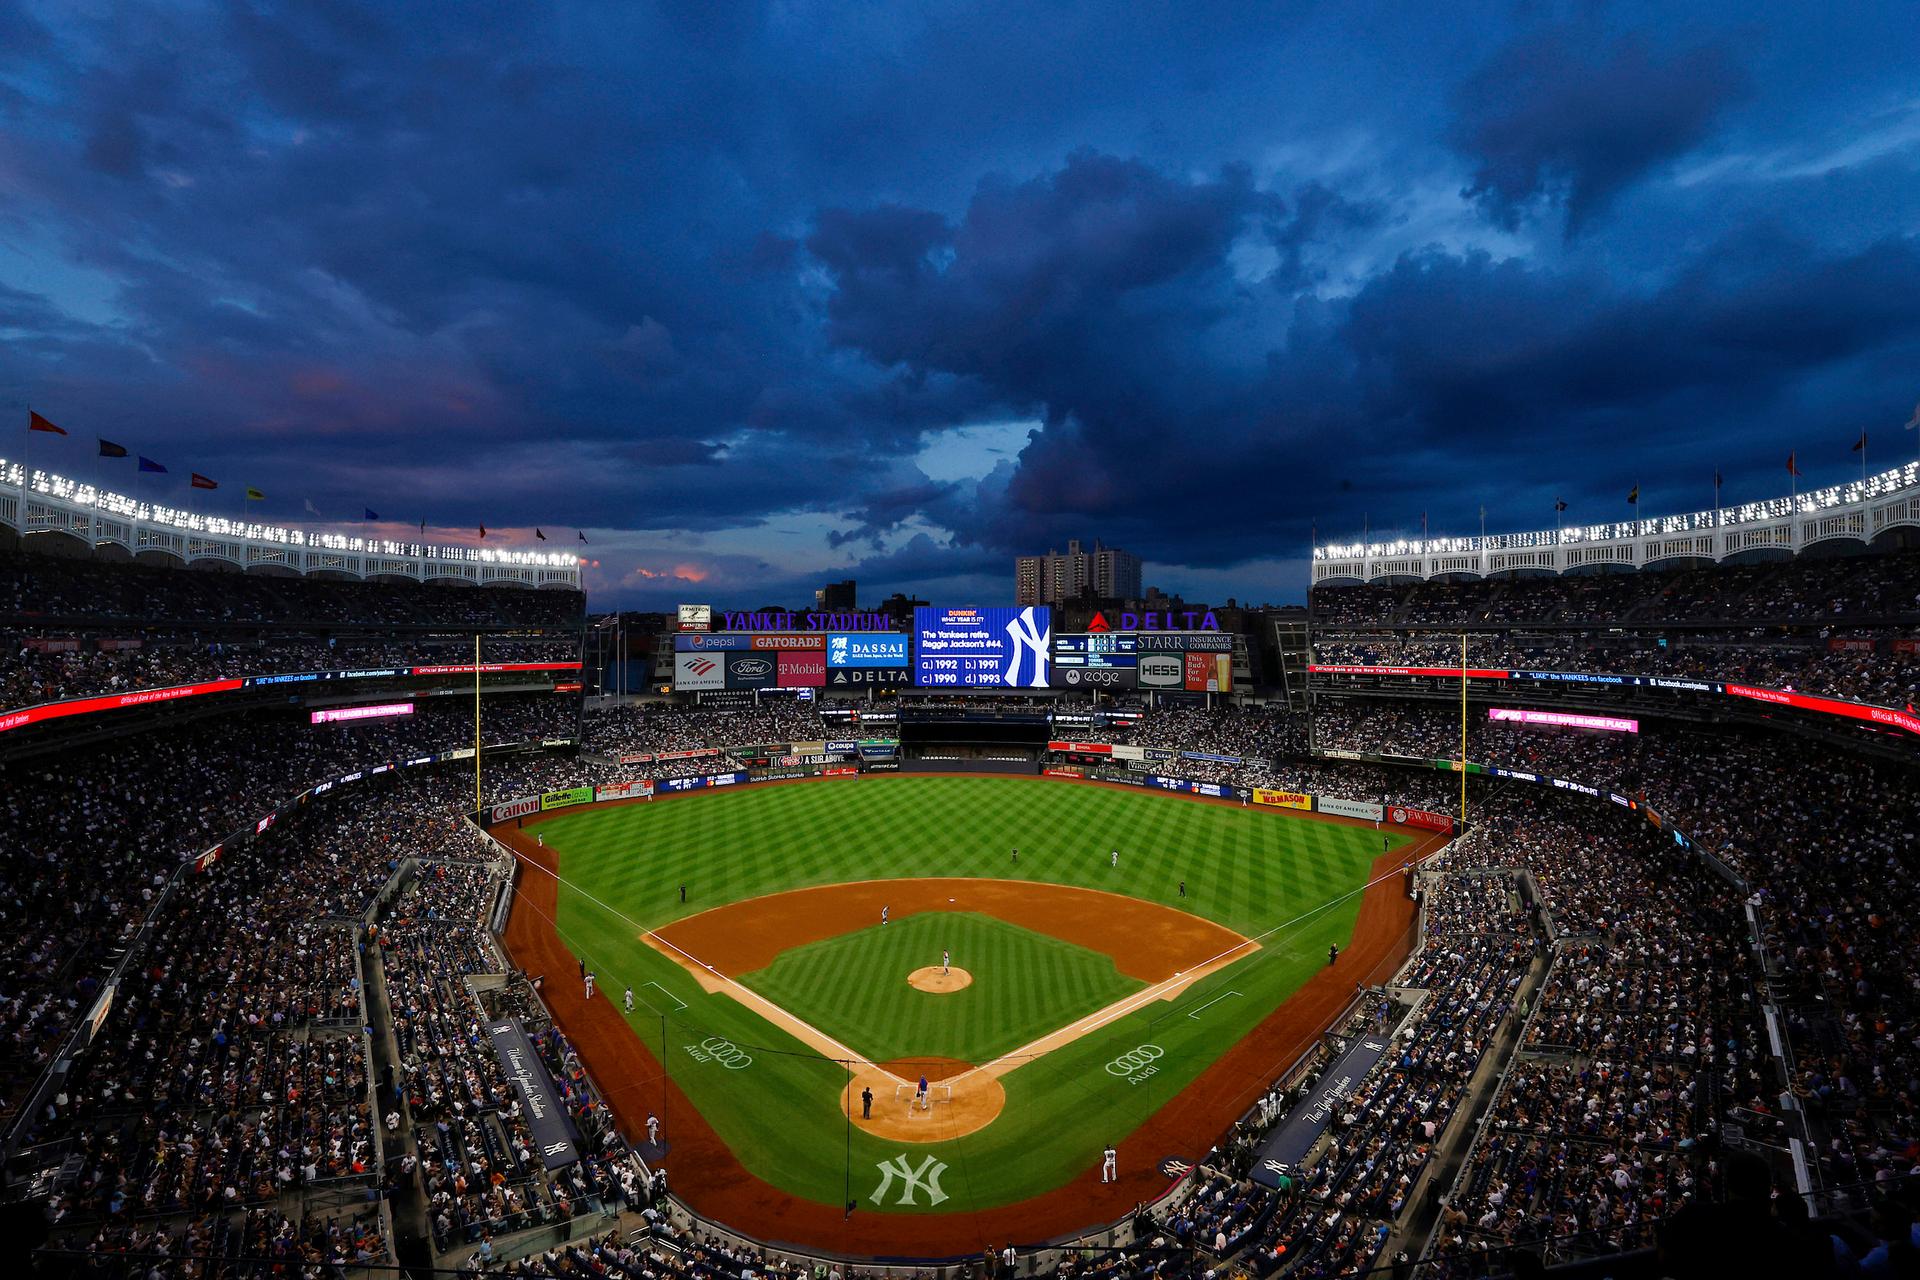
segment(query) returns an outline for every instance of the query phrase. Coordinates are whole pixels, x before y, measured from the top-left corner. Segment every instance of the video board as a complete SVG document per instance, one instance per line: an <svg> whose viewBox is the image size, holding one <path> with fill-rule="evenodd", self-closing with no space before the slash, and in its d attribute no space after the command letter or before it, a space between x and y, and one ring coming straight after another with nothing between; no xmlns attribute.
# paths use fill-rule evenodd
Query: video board
<svg viewBox="0 0 1920 1280"><path fill-rule="evenodd" d="M1047 688L1052 655L1051 612L1047 606L1016 607L917 607L914 615L914 684L923 687L978 688Z"/></svg>

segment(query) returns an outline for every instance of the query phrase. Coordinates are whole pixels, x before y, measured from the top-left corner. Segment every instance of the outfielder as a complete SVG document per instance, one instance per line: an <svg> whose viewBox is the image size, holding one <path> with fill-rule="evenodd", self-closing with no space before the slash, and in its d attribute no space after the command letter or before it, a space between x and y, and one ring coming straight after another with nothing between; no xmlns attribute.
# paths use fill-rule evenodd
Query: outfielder
<svg viewBox="0 0 1920 1280"><path fill-rule="evenodd" d="M1117 1182L1117 1150L1109 1143L1103 1152L1102 1173L1101 1180L1103 1184Z"/></svg>
<svg viewBox="0 0 1920 1280"><path fill-rule="evenodd" d="M1115 848L1111 854L1111 858L1110 865L1113 869L1117 869L1118 861L1118 852Z"/></svg>

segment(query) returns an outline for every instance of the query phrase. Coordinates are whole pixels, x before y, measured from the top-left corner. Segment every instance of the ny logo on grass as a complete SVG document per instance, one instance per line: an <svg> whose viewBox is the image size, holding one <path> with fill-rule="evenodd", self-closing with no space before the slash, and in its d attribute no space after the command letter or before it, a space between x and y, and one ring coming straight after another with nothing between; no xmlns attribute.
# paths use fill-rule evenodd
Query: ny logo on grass
<svg viewBox="0 0 1920 1280"><path fill-rule="evenodd" d="M884 1204L886 1195L896 1175L901 1179L901 1197L895 1202L896 1206L909 1206L915 1204L914 1194L917 1189L926 1192L929 1206L936 1206L948 1198L941 1190L940 1179L948 1166L932 1156L927 1156L916 1171L909 1164L907 1156L903 1152L889 1161L878 1162L877 1167L882 1179L871 1198L876 1204Z"/></svg>

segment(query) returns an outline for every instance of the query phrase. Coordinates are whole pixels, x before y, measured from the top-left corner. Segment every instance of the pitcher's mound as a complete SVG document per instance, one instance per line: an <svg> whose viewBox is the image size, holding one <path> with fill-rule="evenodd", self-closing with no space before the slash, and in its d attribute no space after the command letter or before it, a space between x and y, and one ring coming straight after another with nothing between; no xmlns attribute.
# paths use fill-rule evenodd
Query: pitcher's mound
<svg viewBox="0 0 1920 1280"><path fill-rule="evenodd" d="M908 976L908 983L917 990L932 993L951 993L972 985L972 975L964 969L953 967L943 972L940 966L927 966L912 971Z"/></svg>

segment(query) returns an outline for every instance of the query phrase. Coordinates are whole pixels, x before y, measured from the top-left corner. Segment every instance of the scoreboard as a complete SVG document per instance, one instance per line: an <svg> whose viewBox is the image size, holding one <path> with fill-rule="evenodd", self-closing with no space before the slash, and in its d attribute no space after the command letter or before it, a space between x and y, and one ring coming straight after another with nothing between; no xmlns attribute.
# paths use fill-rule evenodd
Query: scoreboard
<svg viewBox="0 0 1920 1280"><path fill-rule="evenodd" d="M1136 633L1108 633L1086 634L1056 634L1054 638L1054 664L1061 667L1132 669L1137 665L1138 639Z"/></svg>
<svg viewBox="0 0 1920 1280"><path fill-rule="evenodd" d="M975 688L1047 688L1052 653L1050 611L1045 605L1021 608L916 607L914 630L914 683L920 687Z"/></svg>

